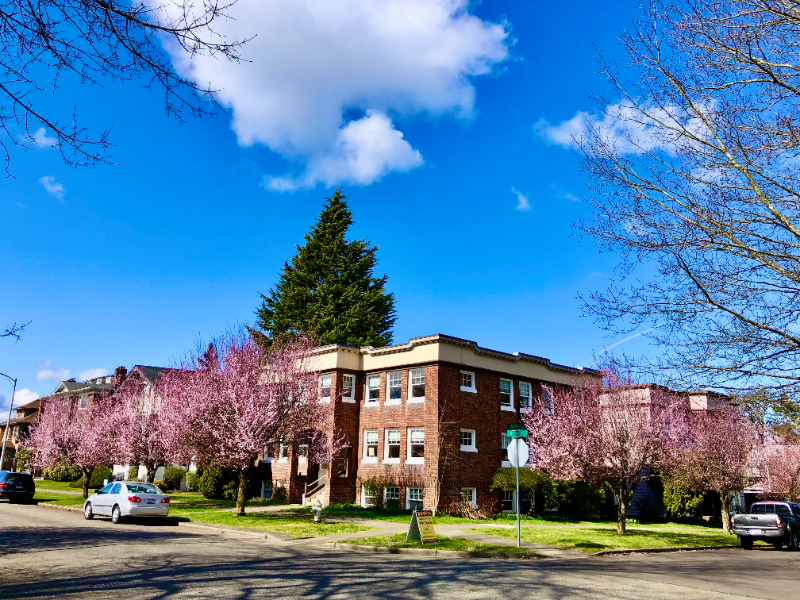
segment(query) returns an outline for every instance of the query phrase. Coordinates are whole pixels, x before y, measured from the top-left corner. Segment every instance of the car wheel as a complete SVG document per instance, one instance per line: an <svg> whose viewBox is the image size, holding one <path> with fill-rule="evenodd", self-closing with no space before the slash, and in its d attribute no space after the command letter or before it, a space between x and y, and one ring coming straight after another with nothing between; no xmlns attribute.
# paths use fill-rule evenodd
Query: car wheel
<svg viewBox="0 0 800 600"><path fill-rule="evenodd" d="M121 522L122 518L120 509L118 505L115 505L112 511L112 523L117 524Z"/></svg>
<svg viewBox="0 0 800 600"><path fill-rule="evenodd" d="M740 545L743 549L750 550L753 548L753 540L742 536L738 536Z"/></svg>
<svg viewBox="0 0 800 600"><path fill-rule="evenodd" d="M799 538L796 530L793 529L790 531L789 542L786 547L791 551L797 551L800 547L800 538Z"/></svg>
<svg viewBox="0 0 800 600"><path fill-rule="evenodd" d="M89 520L93 519L94 514L92 508L91 503L87 502L84 507L84 514L85 520Z"/></svg>

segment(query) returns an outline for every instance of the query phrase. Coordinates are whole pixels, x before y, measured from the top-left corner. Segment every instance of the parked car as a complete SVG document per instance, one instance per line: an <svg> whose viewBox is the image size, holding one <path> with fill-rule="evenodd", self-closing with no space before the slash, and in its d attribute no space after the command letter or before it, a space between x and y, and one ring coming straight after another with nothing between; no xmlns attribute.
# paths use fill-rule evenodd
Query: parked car
<svg viewBox="0 0 800 600"><path fill-rule="evenodd" d="M752 549L754 541L760 540L772 544L776 549L780 549L785 544L789 550L800 550L800 504L789 502L775 502L757 502L752 505L749 513L734 515L732 519L733 531L738 537L740 546L745 549Z"/></svg>
<svg viewBox="0 0 800 600"><path fill-rule="evenodd" d="M169 511L169 497L161 492L159 488L153 484L131 481L124 481L110 483L90 496L84 504L84 515L87 520L91 519L95 516L110 516L113 523L119 523L124 517L152 517L163 518L167 516Z"/></svg>
<svg viewBox="0 0 800 600"><path fill-rule="evenodd" d="M35 493L35 484L32 475L26 472L16 472L4 470L0 472L0 498L5 498L12 502L31 502Z"/></svg>

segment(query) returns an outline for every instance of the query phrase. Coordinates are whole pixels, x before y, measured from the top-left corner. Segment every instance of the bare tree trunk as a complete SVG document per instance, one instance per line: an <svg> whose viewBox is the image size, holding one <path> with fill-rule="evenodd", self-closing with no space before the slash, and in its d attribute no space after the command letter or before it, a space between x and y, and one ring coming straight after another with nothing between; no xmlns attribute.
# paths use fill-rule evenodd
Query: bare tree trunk
<svg viewBox="0 0 800 600"><path fill-rule="evenodd" d="M249 469L241 469L239 472L239 482L237 500L235 512L234 511L235 516L245 516L245 504L247 499L247 495L249 480Z"/></svg>
<svg viewBox="0 0 800 600"><path fill-rule="evenodd" d="M146 481L149 483L153 483L155 479L155 474L157 470L157 465L150 462L145 462L146 472Z"/></svg>
<svg viewBox="0 0 800 600"><path fill-rule="evenodd" d="M723 530L725 534L731 534L730 519L730 512L729 508L730 500L730 493L726 492L720 493L721 505L721 515Z"/></svg>
<svg viewBox="0 0 800 600"><path fill-rule="evenodd" d="M83 499L88 499L88 492L92 475L95 467L81 467L81 471L83 476L83 482L82 495Z"/></svg>

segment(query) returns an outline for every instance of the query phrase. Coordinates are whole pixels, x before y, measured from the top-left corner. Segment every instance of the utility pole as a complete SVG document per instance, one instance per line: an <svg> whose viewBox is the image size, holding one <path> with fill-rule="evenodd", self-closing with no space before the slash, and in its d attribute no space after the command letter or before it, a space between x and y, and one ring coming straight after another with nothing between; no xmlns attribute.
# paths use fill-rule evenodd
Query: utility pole
<svg viewBox="0 0 800 600"><path fill-rule="evenodd" d="M12 395L10 401L9 409L3 437L2 447L0 450L0 468L1 470L4 462L4 460L7 440L9 435L10 423L14 397L16 389L17 379L3 373L0 374L4 377L13 382Z"/></svg>

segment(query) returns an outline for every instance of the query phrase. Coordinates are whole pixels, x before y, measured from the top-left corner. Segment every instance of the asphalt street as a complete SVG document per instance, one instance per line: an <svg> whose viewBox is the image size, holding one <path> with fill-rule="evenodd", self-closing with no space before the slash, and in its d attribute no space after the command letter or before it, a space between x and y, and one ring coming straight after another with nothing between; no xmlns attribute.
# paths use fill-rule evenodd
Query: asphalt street
<svg viewBox="0 0 800 600"><path fill-rule="evenodd" d="M187 528L143 523L114 525L107 520L84 521L81 514L13 504L0 504L0 598L134 598L138 599L187 598L231 599L308 597L315 598L487 598L566 599L570 598L643 599L800 598L800 553L775 550L692 552L575 559L507 560L434 558L406 555L358 554L229 535L198 533Z"/></svg>

